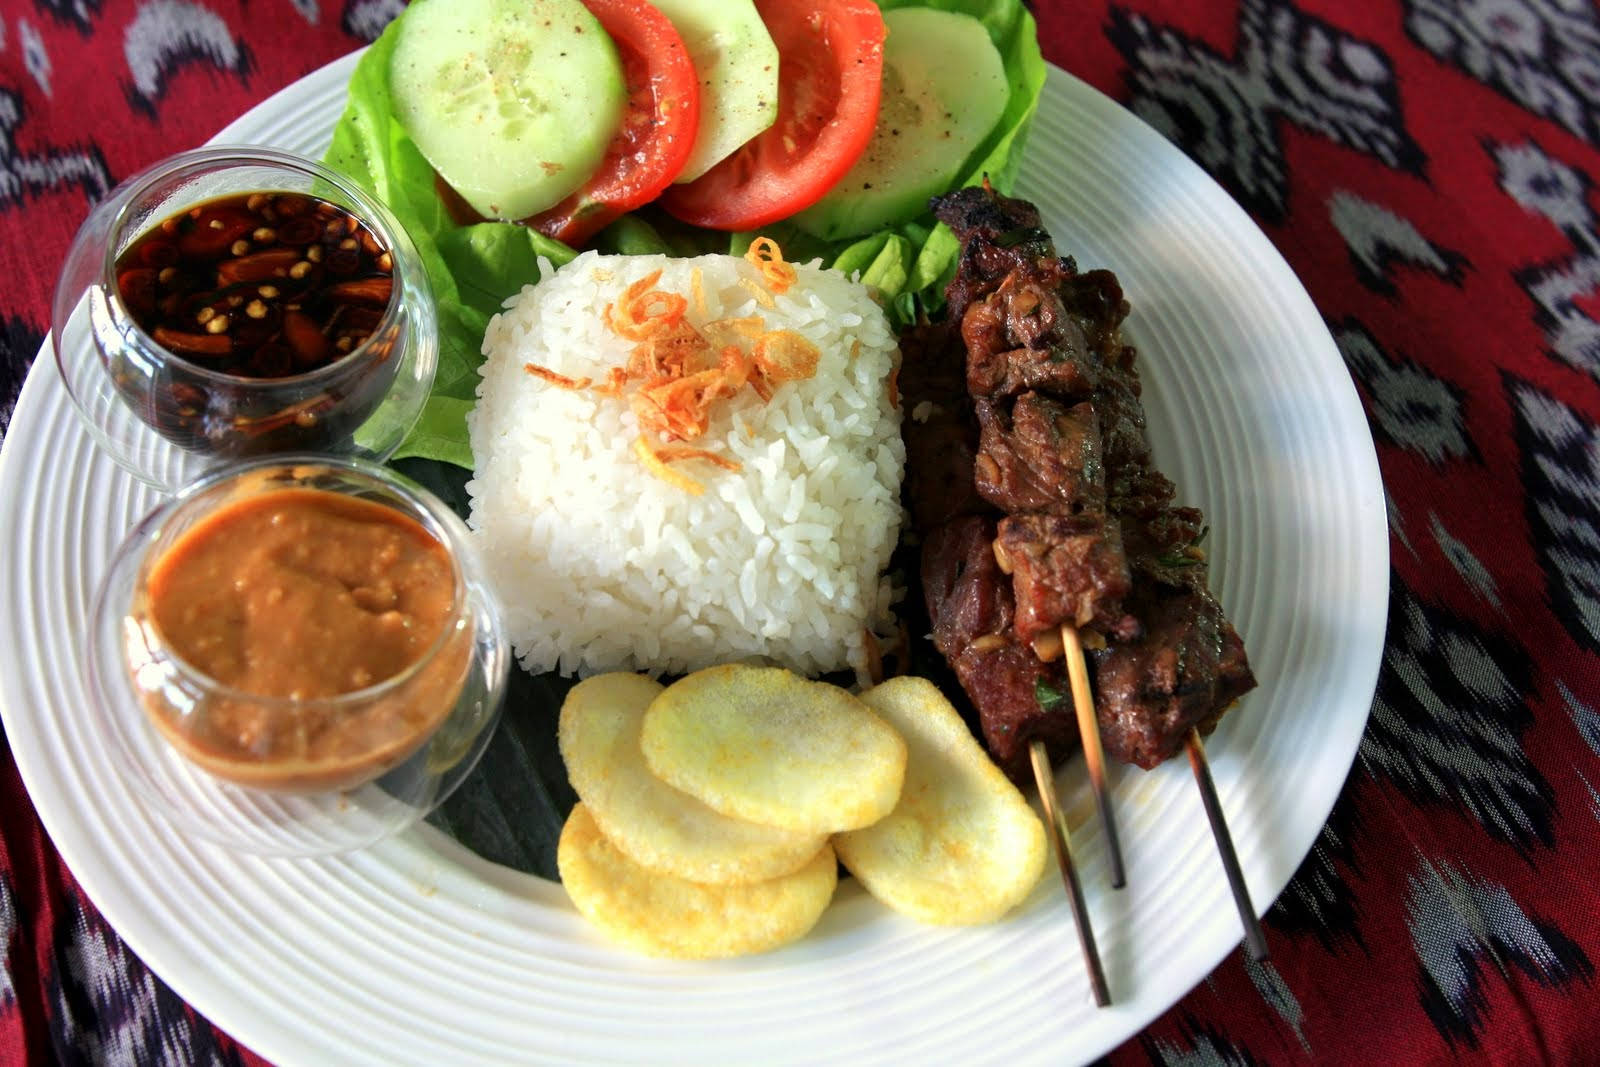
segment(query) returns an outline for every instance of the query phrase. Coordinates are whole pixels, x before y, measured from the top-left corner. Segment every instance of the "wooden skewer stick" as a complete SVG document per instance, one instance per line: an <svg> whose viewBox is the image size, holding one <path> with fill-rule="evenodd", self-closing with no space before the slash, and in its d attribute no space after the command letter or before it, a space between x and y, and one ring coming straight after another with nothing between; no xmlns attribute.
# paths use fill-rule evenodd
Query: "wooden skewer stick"
<svg viewBox="0 0 1600 1067"><path fill-rule="evenodd" d="M1107 846L1112 887L1119 889L1125 886L1125 870L1113 812L1106 783L1105 759L1081 641L1076 627L1065 623L1060 629L1078 723L1079 731L1092 791Z"/></svg>
<svg viewBox="0 0 1600 1067"><path fill-rule="evenodd" d="M1046 820L1049 825L1051 842L1071 906L1096 1005L1103 1008L1111 1003L1108 987L1096 945L1090 919L1071 853L1069 832L1065 819L1056 802L1053 775L1044 742L1035 739L1030 746L1031 763Z"/></svg>
<svg viewBox="0 0 1600 1067"><path fill-rule="evenodd" d="M1245 933L1245 942L1252 959L1258 962L1265 961L1269 954L1266 939L1250 897L1212 777L1201 737L1197 728L1191 728L1186 741L1187 753L1201 794L1202 800Z"/></svg>

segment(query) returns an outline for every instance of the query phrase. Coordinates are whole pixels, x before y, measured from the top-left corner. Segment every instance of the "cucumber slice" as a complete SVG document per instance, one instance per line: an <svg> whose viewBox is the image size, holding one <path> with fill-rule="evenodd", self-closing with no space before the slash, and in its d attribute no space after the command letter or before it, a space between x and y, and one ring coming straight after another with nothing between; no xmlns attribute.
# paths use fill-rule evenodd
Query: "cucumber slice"
<svg viewBox="0 0 1600 1067"><path fill-rule="evenodd" d="M926 7L905 7L884 12L886 34L879 113L871 141L847 175L817 203L796 215L793 222L813 235L830 240L866 234L925 214L929 197L945 192L962 170L963 164L1002 118L1008 97L1006 74L998 52L982 23L965 14Z"/></svg>
<svg viewBox="0 0 1600 1067"><path fill-rule="evenodd" d="M492 219L519 219L551 207L581 186L599 165L623 115L627 96L620 60L611 40L580 0L418 0L404 12L388 70L396 118L434 168L479 214Z"/></svg>
<svg viewBox="0 0 1600 1067"><path fill-rule="evenodd" d="M697 74L701 91L701 122L688 160L675 182L693 181L756 135L771 126L777 117L779 55L752 0L653 0L656 7L668 17L683 40Z"/></svg>

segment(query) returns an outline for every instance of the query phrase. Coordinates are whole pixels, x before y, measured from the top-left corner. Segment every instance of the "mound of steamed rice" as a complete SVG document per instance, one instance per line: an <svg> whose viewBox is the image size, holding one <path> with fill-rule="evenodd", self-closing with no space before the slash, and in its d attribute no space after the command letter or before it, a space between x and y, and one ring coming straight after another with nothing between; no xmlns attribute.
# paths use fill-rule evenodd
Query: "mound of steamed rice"
<svg viewBox="0 0 1600 1067"><path fill-rule="evenodd" d="M736 257L622 257L585 253L509 301L487 330L477 405L468 420L475 465L469 518L505 610L511 640L526 669L584 674L621 669L674 673L755 656L806 674L862 666L865 629L889 623L891 591L884 571L898 535L904 452L889 386L897 345L884 315L862 286L833 271L799 265L797 282L765 308L746 287L761 278L753 265ZM707 319L759 315L770 329L796 330L822 353L813 378L779 385L766 403L749 386L714 408L707 433L690 443L742 464L737 474L695 458L672 466L706 487L698 497L650 473L632 449L639 430L624 398L549 384L523 369L529 362L563 375L605 382L609 368L623 365L632 344L611 331L601 314L630 284L660 268L656 288L690 296L687 317L697 328ZM691 296L698 270L705 307Z"/></svg>

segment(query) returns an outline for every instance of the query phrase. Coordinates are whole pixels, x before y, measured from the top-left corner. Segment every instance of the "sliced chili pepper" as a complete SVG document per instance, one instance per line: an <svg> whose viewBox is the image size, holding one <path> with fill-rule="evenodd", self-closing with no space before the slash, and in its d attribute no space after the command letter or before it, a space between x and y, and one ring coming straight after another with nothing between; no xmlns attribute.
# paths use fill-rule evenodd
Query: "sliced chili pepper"
<svg viewBox="0 0 1600 1067"><path fill-rule="evenodd" d="M139 261L147 266L159 269L176 264L179 258L179 248L170 241L152 240L143 243L139 250Z"/></svg>
<svg viewBox="0 0 1600 1067"><path fill-rule="evenodd" d="M328 271L337 275L347 275L355 273L359 269L361 258L361 254L358 248L334 248L327 252L325 261Z"/></svg>
<svg viewBox="0 0 1600 1067"><path fill-rule="evenodd" d="M229 355L232 350L232 339L225 334L195 333L174 330L164 327L157 327L152 334L154 340L165 348L180 354L210 358L220 358Z"/></svg>
<svg viewBox="0 0 1600 1067"><path fill-rule="evenodd" d="M287 277L291 268L302 258L298 250L291 248L272 248L221 261L217 266L218 284L225 285L267 281Z"/></svg>
<svg viewBox="0 0 1600 1067"><path fill-rule="evenodd" d="M150 266L122 271L118 277L118 291L123 302L134 315L147 314L155 310L157 303L157 281L158 271Z"/></svg>
<svg viewBox="0 0 1600 1067"><path fill-rule="evenodd" d="M382 320L382 311L376 307L366 307L354 305L349 305L341 309L342 314L339 320L340 332L358 334L364 337L374 331Z"/></svg>
<svg viewBox="0 0 1600 1067"><path fill-rule="evenodd" d="M332 353L332 346L314 320L303 312L295 309L287 309L283 317L283 339L294 352L296 366L306 369L327 361Z"/></svg>
<svg viewBox="0 0 1600 1067"><path fill-rule="evenodd" d="M250 234L261 223L258 216L239 207L224 205L211 205L202 209L191 225L178 240L178 250L184 259L195 260L214 259L227 254L234 242Z"/></svg>
<svg viewBox="0 0 1600 1067"><path fill-rule="evenodd" d="M307 245L319 239L322 234L322 226L316 219L308 217L301 217L291 219L281 224L277 230L278 240L285 244L297 246Z"/></svg>
<svg viewBox="0 0 1600 1067"><path fill-rule="evenodd" d="M391 277L379 276L336 282L329 287L329 294L333 299L380 306L387 306L392 295L393 281Z"/></svg>
<svg viewBox="0 0 1600 1067"><path fill-rule="evenodd" d="M267 378L275 378L287 376L295 370L296 354L287 347L278 343L270 343L259 346L252 357L248 368L258 377Z"/></svg>

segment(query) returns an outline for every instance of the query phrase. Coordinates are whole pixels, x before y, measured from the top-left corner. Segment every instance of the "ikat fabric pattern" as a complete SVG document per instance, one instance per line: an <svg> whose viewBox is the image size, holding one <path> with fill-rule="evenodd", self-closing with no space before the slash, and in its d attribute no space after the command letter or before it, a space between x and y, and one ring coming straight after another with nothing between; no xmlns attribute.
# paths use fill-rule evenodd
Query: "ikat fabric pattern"
<svg viewBox="0 0 1600 1067"><path fill-rule="evenodd" d="M1362 780L1363 769L1359 762L1313 847L1293 879L1267 915L1267 927L1293 937L1314 936L1326 951L1332 952L1346 944L1365 951L1354 900L1348 888L1351 879L1361 877L1361 862L1352 844L1362 837L1360 806L1350 798L1356 784ZM1253 961L1246 960L1247 970L1254 967Z"/></svg>
<svg viewBox="0 0 1600 1067"><path fill-rule="evenodd" d="M1596 502L1600 500L1600 446L1596 426L1558 399L1513 379L1508 388L1517 415L1516 434L1523 453L1523 476L1530 490L1527 520L1535 535L1549 602L1574 641L1592 652L1600 650L1600 526L1596 520Z"/></svg>
<svg viewBox="0 0 1600 1067"><path fill-rule="evenodd" d="M1418 981L1425 1010L1452 1046L1477 1047L1489 1000L1486 983L1508 979L1513 969L1546 986L1590 985L1595 975L1594 966L1582 949L1553 924L1529 916L1504 887L1464 873L1447 861L1435 865L1423 859L1408 881L1406 916L1420 968Z"/></svg>
<svg viewBox="0 0 1600 1067"><path fill-rule="evenodd" d="M1301 278L1325 319L1367 410L1386 486L1393 538L1388 640L1368 729L1337 805L1297 875L1265 916L1273 957L1259 966L1236 952L1173 1008L1107 1058L1112 1065L1600 1063L1596 961L1600 954L1600 674L1600 7L1586 0L1036 0L1045 57L1121 101L1205 168L1248 209ZM10 0L0 5L0 320L0 440L46 330L55 269L84 213L115 183L165 153L198 143L270 93L374 38L402 8L400 0ZM192 1011L117 938L52 850L6 748L0 760L0 1064L256 1064L260 1059Z"/></svg>
<svg viewBox="0 0 1600 1067"><path fill-rule="evenodd" d="M1405 4L1407 33L1427 51L1499 91L1529 111L1560 124L1575 135L1600 145L1600 14L1600 9L1579 0L1475 0L1466 4L1446 0L1418 0Z"/></svg>
<svg viewBox="0 0 1600 1067"><path fill-rule="evenodd" d="M1242 0L1237 25L1238 44L1233 57L1220 56L1208 46L1133 11L1115 8L1109 36L1128 63L1132 110L1187 150L1256 214L1278 221L1287 213L1289 181L1280 125L1288 122L1404 170L1421 170L1425 157L1404 129L1393 68L1383 51L1290 4L1271 0Z"/></svg>
<svg viewBox="0 0 1600 1067"><path fill-rule="evenodd" d="M1419 803L1438 804L1469 816L1488 834L1521 850L1554 843L1552 789L1528 757L1521 738L1533 720L1520 699L1532 683L1526 651L1506 635L1481 629L1465 619L1422 600L1400 580L1392 586L1388 646L1371 717L1359 752L1364 763Z"/></svg>
<svg viewBox="0 0 1600 1067"><path fill-rule="evenodd" d="M1459 285L1468 264L1460 254L1436 245L1421 234L1411 222L1379 205L1348 192L1337 191L1328 204L1331 221L1350 249L1352 264L1360 281L1377 292L1394 298L1400 294L1395 275L1402 268L1423 269Z"/></svg>
<svg viewBox="0 0 1600 1067"><path fill-rule="evenodd" d="M1560 254L1555 261L1522 268L1515 275L1536 307L1535 318L1544 332L1552 355L1600 379L1600 319L1596 315L1596 293L1600 286L1600 235L1592 197L1594 181L1590 175L1547 154L1536 142L1493 145L1502 190L1528 211L1549 221L1571 242L1570 254Z"/></svg>
<svg viewBox="0 0 1600 1067"><path fill-rule="evenodd" d="M1368 413L1375 434L1436 464L1476 455L1466 424L1461 390L1410 359L1392 356L1382 350L1376 338L1356 321L1332 324L1333 335L1354 378L1369 396Z"/></svg>

